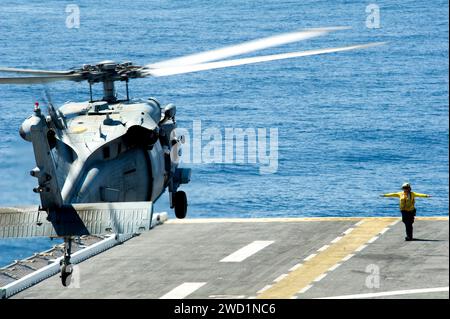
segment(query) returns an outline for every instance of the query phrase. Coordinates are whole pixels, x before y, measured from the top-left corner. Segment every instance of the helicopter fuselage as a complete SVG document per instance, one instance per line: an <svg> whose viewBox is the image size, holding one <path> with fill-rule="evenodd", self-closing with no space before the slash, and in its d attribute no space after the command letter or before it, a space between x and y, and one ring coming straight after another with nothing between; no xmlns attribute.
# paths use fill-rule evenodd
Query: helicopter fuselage
<svg viewBox="0 0 450 319"><path fill-rule="evenodd" d="M68 102L56 110L49 108L49 116L43 116L39 108L22 125L20 131L22 137L33 143L37 167L31 171L31 175L38 178L39 186L34 190L41 195L41 209L45 210L68 204L79 203L156 201L169 185L170 193L182 182L179 178L174 184L173 178L190 172L176 174L178 163L177 159L179 142L175 134L175 114L173 105L162 109L156 99L121 101L112 103L104 101L84 102ZM184 178L183 182L189 181Z"/></svg>

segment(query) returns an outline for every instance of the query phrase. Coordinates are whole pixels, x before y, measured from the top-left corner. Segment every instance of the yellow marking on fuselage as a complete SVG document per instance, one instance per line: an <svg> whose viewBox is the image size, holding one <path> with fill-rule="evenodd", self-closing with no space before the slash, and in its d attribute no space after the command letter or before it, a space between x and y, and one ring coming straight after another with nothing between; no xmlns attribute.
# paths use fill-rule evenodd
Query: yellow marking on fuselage
<svg viewBox="0 0 450 319"><path fill-rule="evenodd" d="M83 126L75 126L71 128L69 132L74 134L78 134L83 133L87 131L87 128Z"/></svg>

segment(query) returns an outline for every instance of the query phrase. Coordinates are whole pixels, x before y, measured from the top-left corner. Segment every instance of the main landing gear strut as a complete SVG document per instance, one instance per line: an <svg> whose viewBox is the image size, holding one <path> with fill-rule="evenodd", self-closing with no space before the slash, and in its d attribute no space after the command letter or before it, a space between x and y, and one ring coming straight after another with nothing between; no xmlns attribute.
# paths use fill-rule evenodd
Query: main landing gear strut
<svg viewBox="0 0 450 319"><path fill-rule="evenodd" d="M70 260L71 258L72 238L70 237L64 237L64 254L63 258L60 263L60 276L62 284L62 285L66 287L70 285L73 268Z"/></svg>

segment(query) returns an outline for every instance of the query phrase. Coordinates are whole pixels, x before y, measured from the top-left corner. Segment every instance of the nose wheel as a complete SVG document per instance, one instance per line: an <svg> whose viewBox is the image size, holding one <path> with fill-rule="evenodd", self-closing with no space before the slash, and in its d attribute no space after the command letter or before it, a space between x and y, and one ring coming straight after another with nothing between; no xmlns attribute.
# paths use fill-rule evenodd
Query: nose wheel
<svg viewBox="0 0 450 319"><path fill-rule="evenodd" d="M187 206L188 206L186 193L183 191L178 191L174 194L173 199L173 201L175 214L178 219L182 219L186 217L187 211Z"/></svg>
<svg viewBox="0 0 450 319"><path fill-rule="evenodd" d="M72 265L70 261L71 257L71 249L72 239L69 237L65 237L64 240L64 256L62 260L61 259L60 275L61 281L63 286L66 287L70 285L73 269Z"/></svg>

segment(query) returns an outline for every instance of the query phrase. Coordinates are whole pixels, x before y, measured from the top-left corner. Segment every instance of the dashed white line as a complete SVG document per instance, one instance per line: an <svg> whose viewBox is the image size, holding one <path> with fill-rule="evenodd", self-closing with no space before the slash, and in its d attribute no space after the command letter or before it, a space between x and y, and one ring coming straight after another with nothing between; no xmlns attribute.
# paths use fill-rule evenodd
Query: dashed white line
<svg viewBox="0 0 450 319"><path fill-rule="evenodd" d="M319 276L312 281L317 282L318 282L327 276L327 273L323 273L323 274Z"/></svg>
<svg viewBox="0 0 450 319"><path fill-rule="evenodd" d="M302 289L297 293L301 294L304 293L312 287L312 285L308 285Z"/></svg>
<svg viewBox="0 0 450 319"><path fill-rule="evenodd" d="M343 232L343 234L347 235L353 231L354 230L353 226L352 228L350 228Z"/></svg>
<svg viewBox="0 0 450 319"><path fill-rule="evenodd" d="M347 261L354 256L354 254L350 254L348 255L341 260L343 261Z"/></svg>
<svg viewBox="0 0 450 319"><path fill-rule="evenodd" d="M362 220L358 222L354 225L356 226L359 226L364 223L364 220Z"/></svg>
<svg viewBox="0 0 450 319"><path fill-rule="evenodd" d="M241 262L247 258L251 256L261 250L273 243L275 241L255 241L245 246L219 261L222 262Z"/></svg>
<svg viewBox="0 0 450 319"><path fill-rule="evenodd" d="M334 243L332 244L336 243L344 237L342 236L338 236L338 237L331 241L331 243Z"/></svg>
<svg viewBox="0 0 450 319"><path fill-rule="evenodd" d="M399 219L395 221L390 224L389 226L393 226L397 224L400 220L401 219Z"/></svg>
<svg viewBox="0 0 450 319"><path fill-rule="evenodd" d="M209 298L216 299L243 299L247 296L243 295L211 295L207 297Z"/></svg>
<svg viewBox="0 0 450 319"><path fill-rule="evenodd" d="M437 288L416 289L408 290L403 290L393 291L374 293L359 294L349 295L335 296L331 297L319 298L316 299L355 299L368 298L379 297L399 295L412 294L425 293L444 292L449 291L449 287L439 287Z"/></svg>
<svg viewBox="0 0 450 319"><path fill-rule="evenodd" d="M159 298L162 299L182 299L193 293L195 291L200 288L207 283L205 282L186 282L182 284L173 289L161 297Z"/></svg>
<svg viewBox="0 0 450 319"><path fill-rule="evenodd" d="M341 267L341 263L338 263L328 269L328 272L333 271L339 267L340 265Z"/></svg>
<svg viewBox="0 0 450 319"><path fill-rule="evenodd" d="M399 220L394 221L387 227L383 228L379 233L364 244L355 249L355 253L351 253L346 256L338 263L329 268L327 271L315 278L312 282L319 282L328 275L328 273L335 270L342 265L342 263L347 261L354 256L356 252L359 252L366 248L367 246L375 241L382 235L390 229L389 226L392 226L399 222ZM343 232L342 235L337 237L330 242L330 244L322 246L321 248L317 249L317 253L311 254L304 259L304 261L308 261L327 249L333 244L338 242L345 236L349 234L354 231L357 226L359 226L365 222L365 220L360 220L352 227ZM306 286L297 293L299 294L304 293L314 285L312 284ZM274 280L275 284L288 276L288 274L283 274ZM303 265L299 263L290 268L289 273L296 270ZM258 294L272 287L269 285L259 291L258 290ZM289 299L296 299L299 297L295 295Z"/></svg>
<svg viewBox="0 0 450 319"><path fill-rule="evenodd" d="M283 274L281 275L274 280L274 282L278 282L282 280L283 279L289 275L287 274Z"/></svg>
<svg viewBox="0 0 450 319"><path fill-rule="evenodd" d="M302 263L299 263L295 265L289 269L290 272L294 271L303 265Z"/></svg>
<svg viewBox="0 0 450 319"><path fill-rule="evenodd" d="M257 290L257 294L260 294L269 289L273 286L271 285L267 285L265 286L261 289L258 291Z"/></svg>
<svg viewBox="0 0 450 319"><path fill-rule="evenodd" d="M365 245L362 245L355 250L356 252L360 252L361 251L367 247L367 245L363 244Z"/></svg>
<svg viewBox="0 0 450 319"><path fill-rule="evenodd" d="M317 254L314 253L310 255L303 260L306 261L307 261L315 257Z"/></svg>

